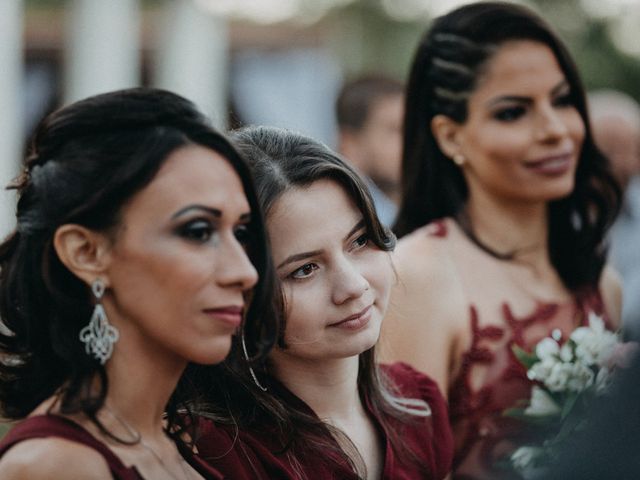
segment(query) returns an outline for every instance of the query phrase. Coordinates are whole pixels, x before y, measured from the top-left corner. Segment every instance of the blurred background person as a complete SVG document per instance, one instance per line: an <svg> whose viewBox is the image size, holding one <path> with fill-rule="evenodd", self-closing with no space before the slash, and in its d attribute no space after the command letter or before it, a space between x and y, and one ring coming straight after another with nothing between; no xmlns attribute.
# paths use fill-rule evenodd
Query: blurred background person
<svg viewBox="0 0 640 480"><path fill-rule="evenodd" d="M621 211L609 234L610 246L610 257L612 264L622 276L623 284L623 297L622 318L625 329L639 331L640 323L636 323L640 312L640 133L640 105L630 96L622 92L610 90L599 90L590 93L588 98L590 118L595 142L611 163L612 171L624 192Z"/></svg>
<svg viewBox="0 0 640 480"><path fill-rule="evenodd" d="M530 397L532 383L512 351L514 344L527 351L556 330L565 339L593 313L605 315L610 329L617 326L620 307L620 286L615 274L605 266L604 238L619 209L619 189L609 173L606 160L591 140L585 94L576 68L564 44L543 19L526 7L504 2L482 2L465 5L437 19L418 45L408 84L403 154L403 199L395 229L400 239L394 256L399 279L393 292L389 314L383 323L383 341L389 352L387 359L405 361L434 378L447 393L455 442L454 479L511 479L514 473L500 464L529 437L523 424L502 414Z"/></svg>
<svg viewBox="0 0 640 480"><path fill-rule="evenodd" d="M401 82L391 77L378 74L369 74L345 83L338 96L336 103L336 115L338 126L338 150L365 178L372 194L375 206L383 224L390 226L394 223L400 192L400 171L402 140L402 126L404 107L404 88Z"/></svg>

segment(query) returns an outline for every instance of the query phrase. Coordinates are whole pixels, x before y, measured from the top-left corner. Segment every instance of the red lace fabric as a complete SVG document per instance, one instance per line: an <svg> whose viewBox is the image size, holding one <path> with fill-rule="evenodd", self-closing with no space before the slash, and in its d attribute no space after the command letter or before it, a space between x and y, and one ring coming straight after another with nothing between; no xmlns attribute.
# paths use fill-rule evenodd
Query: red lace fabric
<svg viewBox="0 0 640 480"><path fill-rule="evenodd" d="M526 441L522 423L502 415L505 409L516 406L520 402L529 399L532 383L527 377L525 368L520 364L511 349L514 344L530 352L537 343L557 328L562 332L562 338L566 339L577 326L588 324L588 312L602 314L604 309L602 299L596 290L575 296L573 301L565 303L552 303L536 302L536 306L530 314L516 317L508 300L501 302L498 317L493 321L481 318L477 305L471 299L469 309L469 327L471 331L471 344L463 355L461 368L449 386L449 409L455 444L453 478L461 480L514 478L514 473L500 466L516 446ZM494 293L495 286L488 282L481 283L469 281L465 288L474 288L475 299ZM426 227L429 234L443 239L448 236L447 222L440 221Z"/></svg>

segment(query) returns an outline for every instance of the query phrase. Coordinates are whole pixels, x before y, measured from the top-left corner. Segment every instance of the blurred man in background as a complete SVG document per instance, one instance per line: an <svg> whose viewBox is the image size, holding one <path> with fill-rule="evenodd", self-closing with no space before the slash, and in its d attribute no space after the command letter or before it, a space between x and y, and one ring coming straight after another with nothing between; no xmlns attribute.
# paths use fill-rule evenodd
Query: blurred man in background
<svg viewBox="0 0 640 480"><path fill-rule="evenodd" d="M339 130L338 141L338 151L367 179L381 222L390 227L394 221L400 196L400 172L402 141L402 129L404 106L404 87L400 82L392 78L380 75L366 75L346 83L341 90L336 103L336 113Z"/></svg>
<svg viewBox="0 0 640 480"><path fill-rule="evenodd" d="M624 192L624 201L620 215L610 233L611 248L610 256L613 266L622 274L623 284L623 308L622 317L626 328L640 333L640 324L632 319L640 319L640 105L631 97L620 92L609 90L601 90L589 94L589 107L595 143L610 160L613 173Z"/></svg>

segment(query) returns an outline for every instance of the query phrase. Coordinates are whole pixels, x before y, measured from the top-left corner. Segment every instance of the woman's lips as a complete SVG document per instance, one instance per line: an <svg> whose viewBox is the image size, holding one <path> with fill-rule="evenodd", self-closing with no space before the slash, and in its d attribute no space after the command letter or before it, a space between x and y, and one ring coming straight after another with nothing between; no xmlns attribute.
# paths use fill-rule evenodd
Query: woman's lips
<svg viewBox="0 0 640 480"><path fill-rule="evenodd" d="M549 156L531 161L525 162L525 167L530 170L542 175L549 176L557 176L562 175L569 171L573 166L574 162L574 156L573 152L569 152L562 154Z"/></svg>
<svg viewBox="0 0 640 480"><path fill-rule="evenodd" d="M371 313L372 305L370 305L361 311L347 317L335 323L329 325L329 327L335 327L344 329L349 330L358 330L362 328L368 324L371 318Z"/></svg>
<svg viewBox="0 0 640 480"><path fill-rule="evenodd" d="M214 317L215 319L227 324L235 328L239 327L242 322L243 312L243 307L237 306L226 306L228 307L212 308L203 310L208 315Z"/></svg>

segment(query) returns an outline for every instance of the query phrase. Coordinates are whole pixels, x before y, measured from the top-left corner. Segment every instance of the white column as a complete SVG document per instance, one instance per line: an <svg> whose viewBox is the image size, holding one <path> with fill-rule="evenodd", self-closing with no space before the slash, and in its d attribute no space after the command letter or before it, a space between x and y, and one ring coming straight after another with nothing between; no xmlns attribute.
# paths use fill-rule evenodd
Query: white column
<svg viewBox="0 0 640 480"><path fill-rule="evenodd" d="M2 0L0 4L0 238L4 238L15 226L15 191L7 192L4 188L18 172L23 148L23 99L21 87L23 79L24 62L23 57L23 11L24 5L22 0Z"/></svg>
<svg viewBox="0 0 640 480"><path fill-rule="evenodd" d="M65 50L65 102L70 102L95 94L117 89L138 86L140 81L140 23L139 0L72 0L67 20L67 30Z"/></svg>
<svg viewBox="0 0 640 480"><path fill-rule="evenodd" d="M193 0L177 0L167 3L165 12L166 16L162 27L158 32L155 63L155 86L173 91L193 101L203 113L207 115L218 128L225 128L226 122L228 59L228 32L226 20L208 13L196 6Z"/></svg>

